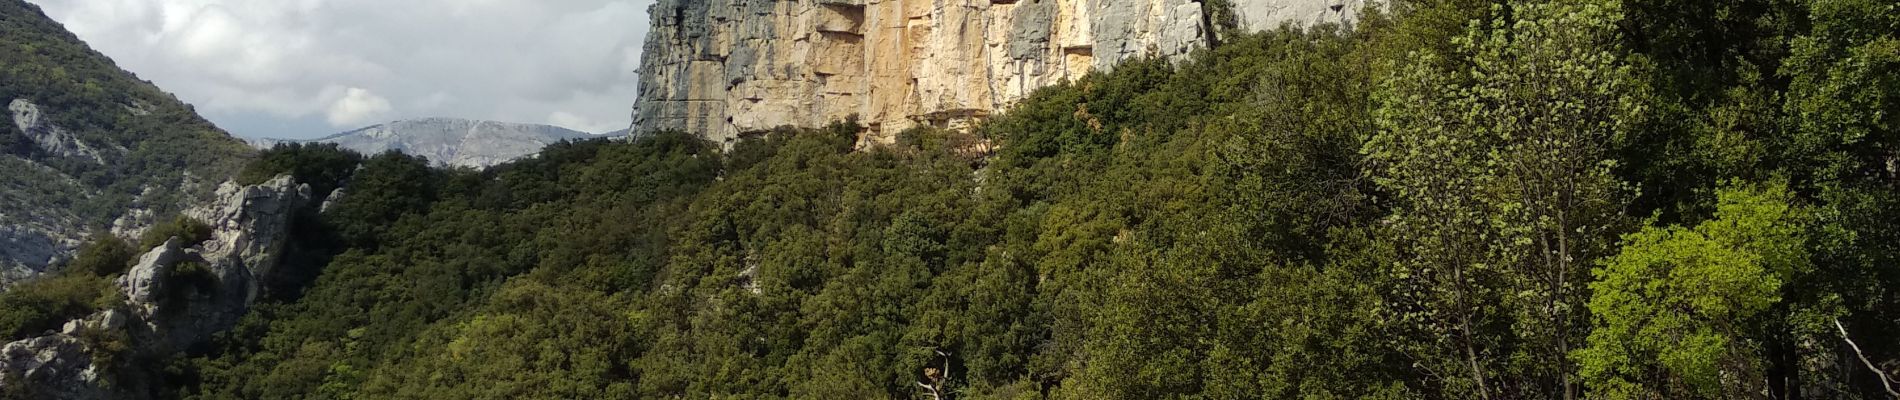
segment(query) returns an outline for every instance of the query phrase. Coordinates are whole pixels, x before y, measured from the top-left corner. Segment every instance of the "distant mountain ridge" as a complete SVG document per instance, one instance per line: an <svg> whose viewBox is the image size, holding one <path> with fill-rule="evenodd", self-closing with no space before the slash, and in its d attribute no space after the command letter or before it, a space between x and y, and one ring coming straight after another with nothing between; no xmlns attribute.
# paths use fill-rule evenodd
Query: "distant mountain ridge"
<svg viewBox="0 0 1900 400"><path fill-rule="evenodd" d="M550 125L516 123L450 118L422 118L384 123L311 140L256 139L250 141L255 146L266 147L283 142L331 143L366 154L376 154L394 150L425 157L437 165L482 168L530 156L541 151L545 146L565 140L580 140L607 137Z"/></svg>

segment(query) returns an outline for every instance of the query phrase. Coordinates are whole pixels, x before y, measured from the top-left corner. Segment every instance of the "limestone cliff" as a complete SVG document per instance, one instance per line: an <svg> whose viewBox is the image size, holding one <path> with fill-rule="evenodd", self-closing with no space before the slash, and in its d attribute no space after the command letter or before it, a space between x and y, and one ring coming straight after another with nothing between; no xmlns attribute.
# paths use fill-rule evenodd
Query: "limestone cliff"
<svg viewBox="0 0 1900 400"><path fill-rule="evenodd" d="M1212 23L1199 0L662 0L650 9L653 27L644 46L641 86L633 117L635 130L676 129L697 133L717 141L731 141L742 133L786 125L810 127L856 115L871 129L870 139L888 143L896 132L915 126L960 127L1005 108L1034 90L1139 57L1181 58L1213 42ZM1267 29L1289 22L1297 24L1350 21L1366 0L1232 0L1242 28Z"/></svg>

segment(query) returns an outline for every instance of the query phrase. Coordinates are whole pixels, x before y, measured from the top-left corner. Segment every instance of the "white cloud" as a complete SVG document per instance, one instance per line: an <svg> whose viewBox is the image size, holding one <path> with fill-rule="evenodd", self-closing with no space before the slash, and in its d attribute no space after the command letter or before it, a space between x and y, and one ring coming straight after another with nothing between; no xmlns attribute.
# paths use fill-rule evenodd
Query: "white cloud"
<svg viewBox="0 0 1900 400"><path fill-rule="evenodd" d="M334 127L341 128L357 126L387 115L392 109L390 102L386 99L368 90L359 88L347 88L343 96L332 103L327 112L327 121Z"/></svg>
<svg viewBox="0 0 1900 400"><path fill-rule="evenodd" d="M551 125L561 126L592 133L597 133L612 130L609 126L593 121L581 116L565 111L557 111L550 114L547 119Z"/></svg>
<svg viewBox="0 0 1900 400"><path fill-rule="evenodd" d="M240 135L314 137L336 130L334 125L360 123L362 118L409 118L438 116L555 124L581 130L625 128L636 92L636 66L648 22L645 9L654 0L269 0L30 0L122 66L174 93L226 128Z"/></svg>

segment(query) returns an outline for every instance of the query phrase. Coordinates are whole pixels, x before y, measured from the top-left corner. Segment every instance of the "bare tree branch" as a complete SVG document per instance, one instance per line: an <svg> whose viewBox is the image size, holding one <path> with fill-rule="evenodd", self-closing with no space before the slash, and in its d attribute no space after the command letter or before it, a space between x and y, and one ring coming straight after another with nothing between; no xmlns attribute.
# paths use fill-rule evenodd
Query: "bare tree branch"
<svg viewBox="0 0 1900 400"><path fill-rule="evenodd" d="M934 400L946 400L943 391L946 381L950 380L950 354L936 349L931 349L935 354L943 359L944 367L940 370L933 368L925 368L924 373L924 377L929 383L922 381L915 382L916 385L925 389Z"/></svg>
<svg viewBox="0 0 1900 400"><path fill-rule="evenodd" d="M1900 392L1894 389L1892 380L1885 372L1881 370L1869 359L1865 355L1855 342L1851 340L1845 327L1837 318L1833 321L1840 333L1843 339L1854 351L1859 359L1870 371L1874 373L1887 393L1897 399L1900 399Z"/></svg>
<svg viewBox="0 0 1900 400"><path fill-rule="evenodd" d="M941 400L942 398L937 388L934 387L921 382L916 382L917 385L925 389L933 399Z"/></svg>

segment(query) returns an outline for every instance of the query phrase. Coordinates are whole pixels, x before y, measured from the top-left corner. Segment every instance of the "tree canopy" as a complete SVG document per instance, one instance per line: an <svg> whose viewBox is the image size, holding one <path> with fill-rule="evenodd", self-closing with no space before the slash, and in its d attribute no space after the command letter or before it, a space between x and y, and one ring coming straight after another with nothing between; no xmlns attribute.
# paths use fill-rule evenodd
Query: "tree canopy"
<svg viewBox="0 0 1900 400"><path fill-rule="evenodd" d="M542 155L480 171L431 169L425 160L397 153L361 157L324 146L284 146L262 153L246 177L287 173L318 188L342 188L327 210L300 218L292 258L301 274L209 346L165 359L157 397L195 399L570 398L929 398L933 399L1462 398L1887 398L1900 370L1900 239L1899 11L1879 0L1424 0L1398 2L1353 24L1230 35L1188 61L1140 60L1039 91L970 132L912 129L894 144L860 146L856 122L758 133L726 149L681 132L551 145ZM39 330L48 316L105 307L84 282L50 280L1 300L0 329ZM86 253L113 260L74 262L77 276L108 277L125 251L105 243Z"/></svg>

